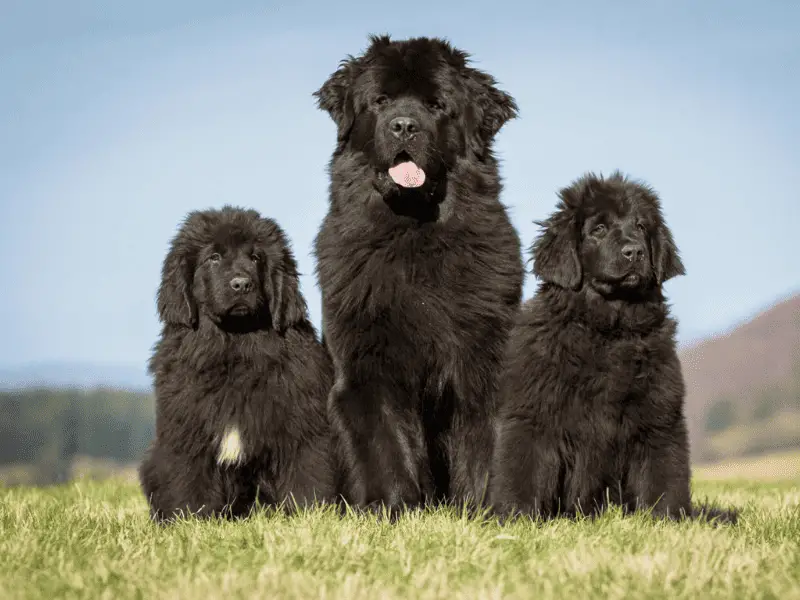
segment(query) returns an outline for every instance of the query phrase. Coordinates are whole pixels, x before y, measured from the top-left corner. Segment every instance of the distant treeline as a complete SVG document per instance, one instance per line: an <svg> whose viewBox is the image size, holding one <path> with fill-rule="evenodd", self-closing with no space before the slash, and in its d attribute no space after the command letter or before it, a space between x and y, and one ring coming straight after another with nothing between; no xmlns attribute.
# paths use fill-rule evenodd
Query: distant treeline
<svg viewBox="0 0 800 600"><path fill-rule="evenodd" d="M800 447L800 364L798 364L788 380L770 385L758 390L720 396L711 403L705 415L704 427L705 438L699 453L703 460L718 460L733 456L757 454L790 448Z"/></svg>
<svg viewBox="0 0 800 600"><path fill-rule="evenodd" d="M48 483L65 479L75 457L100 458L125 464L138 461L154 435L154 401L152 395L110 389L80 390L28 389L17 391L0 392L0 466L25 464L35 469L37 482Z"/></svg>
<svg viewBox="0 0 800 600"><path fill-rule="evenodd" d="M64 481L74 474L76 464L90 463L94 460L109 465L128 466L138 462L154 435L154 399L151 394L110 389L43 389L0 392L0 484L10 481L46 484ZM800 446L800 366L790 381L752 393L716 399L706 412L703 425L705 431L701 445L693 450L695 460L715 460Z"/></svg>

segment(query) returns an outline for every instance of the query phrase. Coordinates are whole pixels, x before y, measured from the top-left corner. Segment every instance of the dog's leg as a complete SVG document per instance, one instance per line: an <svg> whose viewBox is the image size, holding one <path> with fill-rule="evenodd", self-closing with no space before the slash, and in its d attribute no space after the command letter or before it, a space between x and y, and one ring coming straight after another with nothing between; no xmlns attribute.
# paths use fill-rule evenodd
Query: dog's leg
<svg viewBox="0 0 800 600"><path fill-rule="evenodd" d="M498 420L495 450L492 462L492 472L489 499L496 514L502 517L524 514L534 517L551 515L558 510L559 491L562 468L556 439L536 428L525 420L509 417Z"/></svg>
<svg viewBox="0 0 800 600"><path fill-rule="evenodd" d="M691 514L690 479L690 471L687 434L683 419L678 419L672 426L661 430L651 430L645 439L631 447L625 490L625 501L629 508L646 510L652 508L652 514L658 517L683 518Z"/></svg>
<svg viewBox="0 0 800 600"><path fill-rule="evenodd" d="M168 502L164 500L167 492L163 474L158 461L156 445L150 445L138 469L140 486L148 504L151 519L156 522L161 523L168 519L171 511Z"/></svg>
<svg viewBox="0 0 800 600"><path fill-rule="evenodd" d="M230 510L238 499L230 496L223 473L215 465L212 457L192 457L182 456L165 449L156 447L148 456L140 469L140 478L145 495L150 505L151 518L158 522L172 521L176 517L190 517L205 518L220 514L230 514Z"/></svg>
<svg viewBox="0 0 800 600"><path fill-rule="evenodd" d="M356 386L347 384L340 380L334 385L329 397L329 412L343 455L348 482L347 500L358 507L376 510L388 509L392 517L396 517L404 506L418 506L424 497L419 476L420 467L425 461L425 447L418 416L405 401L399 402L398 392L391 393L382 386L372 385Z"/></svg>
<svg viewBox="0 0 800 600"><path fill-rule="evenodd" d="M603 466L605 457L609 454L611 450L587 446L579 442L573 442L565 453L569 455L570 468L564 472L561 512L571 516L580 515L591 516L599 514L605 506L606 500L603 482L604 478Z"/></svg>
<svg viewBox="0 0 800 600"><path fill-rule="evenodd" d="M302 509L320 503L335 502L336 450L328 435L321 435L313 439L300 441L297 453L285 457L284 463L280 468L282 474L279 478L279 496L286 500L286 509L293 513L295 508Z"/></svg>
<svg viewBox="0 0 800 600"><path fill-rule="evenodd" d="M458 507L465 503L471 509L477 508L487 503L487 498L491 458L494 445L494 433L490 415L483 411L477 411L466 414L456 409L449 441L450 485L449 500Z"/></svg>

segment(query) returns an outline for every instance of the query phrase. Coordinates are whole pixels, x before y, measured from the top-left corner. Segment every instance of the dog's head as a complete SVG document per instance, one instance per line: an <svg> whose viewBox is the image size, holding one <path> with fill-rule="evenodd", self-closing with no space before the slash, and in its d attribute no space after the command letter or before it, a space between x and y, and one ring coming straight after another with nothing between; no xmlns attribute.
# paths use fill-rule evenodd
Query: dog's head
<svg viewBox="0 0 800 600"><path fill-rule="evenodd" d="M468 55L441 39L420 37L394 42L387 36L372 36L370 46L361 57L348 57L315 94L320 107L328 112L337 125L340 150L346 148L363 155L375 172L377 186L384 194L400 188L429 189L437 184L458 159L471 153L481 160L489 151L495 135L506 122L518 113L513 97L495 87L496 81L487 74L468 66Z"/></svg>
<svg viewBox="0 0 800 600"><path fill-rule="evenodd" d="M631 295L659 287L666 281L685 272L671 233L664 220L658 195L649 187L615 172L608 178L587 174L559 192L559 207L547 220L537 223L544 229L532 246L533 271L538 279L565 288L576 290L588 285L603 295Z"/></svg>
<svg viewBox="0 0 800 600"><path fill-rule="evenodd" d="M256 211L226 206L219 210L196 211L189 214L172 242L162 268L162 281L158 292L157 307L162 323L196 327L202 314L224 329L239 330L271 326L279 332L308 320L306 303L299 291L297 265L284 232L273 220L261 217Z"/></svg>

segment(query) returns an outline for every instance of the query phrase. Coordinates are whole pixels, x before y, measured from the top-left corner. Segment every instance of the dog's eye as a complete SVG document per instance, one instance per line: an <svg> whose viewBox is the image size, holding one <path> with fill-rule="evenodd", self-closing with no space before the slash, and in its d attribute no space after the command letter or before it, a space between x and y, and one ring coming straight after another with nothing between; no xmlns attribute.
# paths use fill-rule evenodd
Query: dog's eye
<svg viewBox="0 0 800 600"><path fill-rule="evenodd" d="M373 104L377 106L383 106L387 104L388 104L389 100L387 96L383 95L379 95L373 99Z"/></svg>
<svg viewBox="0 0 800 600"><path fill-rule="evenodd" d="M216 263L220 261L222 256L218 253L214 253L209 256L209 260L214 263Z"/></svg>
<svg viewBox="0 0 800 600"><path fill-rule="evenodd" d="M434 99L429 101L428 102L428 106L433 110L440 111L444 111L446 107L442 101L438 99Z"/></svg>
<svg viewBox="0 0 800 600"><path fill-rule="evenodd" d="M256 263L260 262L260 256L259 256L256 254L252 254L250 258L251 258L252 261Z"/></svg>
<svg viewBox="0 0 800 600"><path fill-rule="evenodd" d="M606 226L603 224L598 224L591 230L591 234L594 235L599 235L603 234L606 230Z"/></svg>
<svg viewBox="0 0 800 600"><path fill-rule="evenodd" d="M647 229L644 223L639 223L638 222L637 227L642 233L647 233Z"/></svg>

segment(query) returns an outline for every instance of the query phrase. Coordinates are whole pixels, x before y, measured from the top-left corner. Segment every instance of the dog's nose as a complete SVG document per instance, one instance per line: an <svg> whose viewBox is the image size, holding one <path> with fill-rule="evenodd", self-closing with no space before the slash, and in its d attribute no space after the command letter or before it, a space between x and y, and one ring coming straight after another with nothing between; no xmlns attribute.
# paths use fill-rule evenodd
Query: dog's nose
<svg viewBox="0 0 800 600"><path fill-rule="evenodd" d="M390 121L389 128L393 135L400 139L404 139L412 137L419 131L419 125L417 121L409 117L396 117Z"/></svg>
<svg viewBox="0 0 800 600"><path fill-rule="evenodd" d="M643 255L644 250L641 244L628 244L624 245L621 251L624 257L630 261L637 261L641 259Z"/></svg>
<svg viewBox="0 0 800 600"><path fill-rule="evenodd" d="M249 277L235 277L230 281L230 285L233 290L237 292L249 292L251 288L251 281Z"/></svg>

